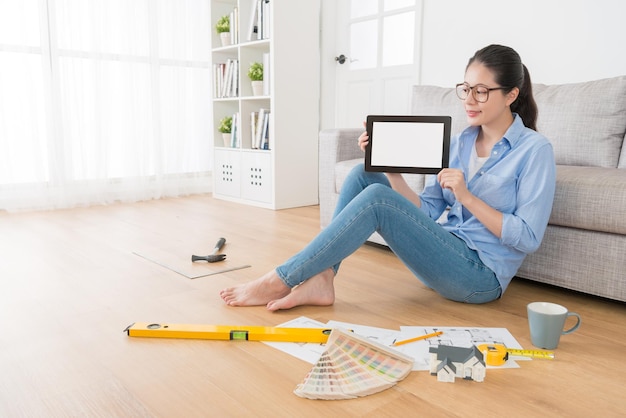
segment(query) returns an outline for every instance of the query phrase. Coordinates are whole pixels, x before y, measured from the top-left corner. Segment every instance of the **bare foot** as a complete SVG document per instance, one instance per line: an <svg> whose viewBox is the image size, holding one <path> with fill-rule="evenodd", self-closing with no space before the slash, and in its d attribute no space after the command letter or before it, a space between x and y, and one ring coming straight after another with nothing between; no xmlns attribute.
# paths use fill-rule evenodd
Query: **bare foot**
<svg viewBox="0 0 626 418"><path fill-rule="evenodd" d="M220 293L221 297L228 306L252 306L265 305L269 302L277 298L281 298L289 294L291 290L288 286L284 284L275 271L270 271L263 276L246 284L230 288L223 289Z"/></svg>
<svg viewBox="0 0 626 418"><path fill-rule="evenodd" d="M335 275L333 269L328 269L311 278L299 285L293 288L290 293L279 299L274 300L267 302L267 310L274 311L284 309L289 309L297 306L306 305L326 306L334 303L335 297L333 281Z"/></svg>

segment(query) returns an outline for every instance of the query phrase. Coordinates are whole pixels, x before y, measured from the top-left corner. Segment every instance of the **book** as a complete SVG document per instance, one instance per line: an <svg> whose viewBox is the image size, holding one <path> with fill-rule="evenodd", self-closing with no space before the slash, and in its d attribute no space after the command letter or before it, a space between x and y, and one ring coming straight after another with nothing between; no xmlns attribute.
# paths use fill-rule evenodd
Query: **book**
<svg viewBox="0 0 626 418"><path fill-rule="evenodd" d="M270 0L262 0L262 10L261 37L260 39L270 39Z"/></svg>
<svg viewBox="0 0 626 418"><path fill-rule="evenodd" d="M257 149L261 149L263 142L263 133L264 121L266 117L266 113L270 113L268 109L261 108L258 112L257 122L255 131L254 144L253 148Z"/></svg>
<svg viewBox="0 0 626 418"><path fill-rule="evenodd" d="M262 1L264 0L257 0L257 12L256 16L257 20L256 26L257 24L257 30L256 37L257 41L262 39Z"/></svg>
<svg viewBox="0 0 626 418"><path fill-rule="evenodd" d="M250 0L250 10L251 10L248 29L247 36L247 40L250 41L254 40L258 31L258 0Z"/></svg>
<svg viewBox="0 0 626 418"><path fill-rule="evenodd" d="M221 95L222 98L227 97L229 84L229 80L231 75L232 69L231 60L228 60L226 64L225 65L225 70L222 82L222 86Z"/></svg>
<svg viewBox="0 0 626 418"><path fill-rule="evenodd" d="M231 78L229 81L230 85L229 96L227 97L237 97L239 89L238 87L239 83L239 61L235 59L236 60L231 60L232 69Z"/></svg>
<svg viewBox="0 0 626 418"><path fill-rule="evenodd" d="M255 141L256 137L257 124L258 116L258 112L254 111L252 111L250 115L250 119L251 137L250 135L251 141L251 148L256 150L257 146L257 145Z"/></svg>
<svg viewBox="0 0 626 418"><path fill-rule="evenodd" d="M239 40L239 16L238 9L236 6L229 15L230 23L230 30L231 44L234 45L238 44Z"/></svg>
<svg viewBox="0 0 626 418"><path fill-rule="evenodd" d="M214 71L213 75L215 98L224 98L237 97L239 94L239 61L235 59L228 59L227 62L223 63L214 64Z"/></svg>
<svg viewBox="0 0 626 418"><path fill-rule="evenodd" d="M240 114L237 112L233 114L232 118L231 141L230 147L234 148L239 148L241 143L241 121Z"/></svg>
<svg viewBox="0 0 626 418"><path fill-rule="evenodd" d="M222 75L223 69L223 64L219 63L215 64L213 64L213 90L214 98L220 98L221 86Z"/></svg>
<svg viewBox="0 0 626 418"><path fill-rule="evenodd" d="M259 145L259 149L268 150L269 150L269 125L270 113L268 110L264 115L263 123L263 127L261 135L261 142Z"/></svg>
<svg viewBox="0 0 626 418"><path fill-rule="evenodd" d="M230 146L231 148L235 148L236 140L237 129L236 128L236 119L237 115L236 113L232 115L231 135L231 141Z"/></svg>

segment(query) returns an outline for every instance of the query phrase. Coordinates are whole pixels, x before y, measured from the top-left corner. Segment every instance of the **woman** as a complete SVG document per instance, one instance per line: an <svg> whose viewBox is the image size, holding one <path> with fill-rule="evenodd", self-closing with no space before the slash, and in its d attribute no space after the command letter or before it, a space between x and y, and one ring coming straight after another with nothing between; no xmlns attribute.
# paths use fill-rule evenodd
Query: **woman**
<svg viewBox="0 0 626 418"><path fill-rule="evenodd" d="M266 305L271 311L302 305L331 305L335 299L333 282L341 261L360 247L374 231L378 232L394 252L419 279L446 298L467 303L485 303L500 298L526 256L540 246L551 211L555 187L555 165L552 147L548 140L536 131L537 107L533 97L529 73L515 50L499 45L490 45L476 52L467 65L463 83L457 85L457 94L464 104L469 127L451 140L449 167L428 178L425 188L419 195L412 191L401 174L365 172L362 165L355 167L344 183L331 224L302 250L276 269L249 283L220 291L221 298L230 306ZM368 143L367 132L357 140L363 151ZM447 218L439 224L436 220L449 208Z"/></svg>

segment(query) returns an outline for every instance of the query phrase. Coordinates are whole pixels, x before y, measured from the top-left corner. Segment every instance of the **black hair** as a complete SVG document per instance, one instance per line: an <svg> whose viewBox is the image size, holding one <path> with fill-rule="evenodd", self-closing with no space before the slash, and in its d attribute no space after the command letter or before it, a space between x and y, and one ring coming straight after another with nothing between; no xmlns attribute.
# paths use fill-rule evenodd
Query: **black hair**
<svg viewBox="0 0 626 418"><path fill-rule="evenodd" d="M487 67L494 74L495 80L499 85L506 88L503 92L507 93L516 87L520 90L517 98L511 105L511 111L517 113L523 119L524 125L536 131L538 108L533 96L530 75L527 68L522 62L518 53L510 47L499 45L490 45L477 51L472 58L470 58L466 68L476 61Z"/></svg>

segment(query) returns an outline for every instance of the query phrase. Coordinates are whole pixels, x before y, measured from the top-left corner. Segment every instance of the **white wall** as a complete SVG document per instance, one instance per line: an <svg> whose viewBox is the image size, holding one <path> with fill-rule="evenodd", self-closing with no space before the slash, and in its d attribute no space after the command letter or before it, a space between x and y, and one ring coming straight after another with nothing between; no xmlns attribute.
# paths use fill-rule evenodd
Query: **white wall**
<svg viewBox="0 0 626 418"><path fill-rule="evenodd" d="M451 86L462 80L467 61L475 51L491 43L501 43L516 49L529 69L533 82L548 84L572 83L622 75L626 75L626 1L622 0L479 0L472 2L464 0L422 0L424 9L419 83L426 85ZM335 51L336 2L350 0L322 0L321 50L322 64L321 68L322 84L320 112L322 129L335 126L334 107L336 55L345 51Z"/></svg>
<svg viewBox="0 0 626 418"><path fill-rule="evenodd" d="M421 70L421 84L448 86L461 82L467 60L478 49L491 43L499 43L513 47L518 52L529 69L533 82L549 84L578 82L626 74L626 3L622 0L526 0L522 1L500 0L482 0L471 2L460 0L424 0L424 19Z"/></svg>

